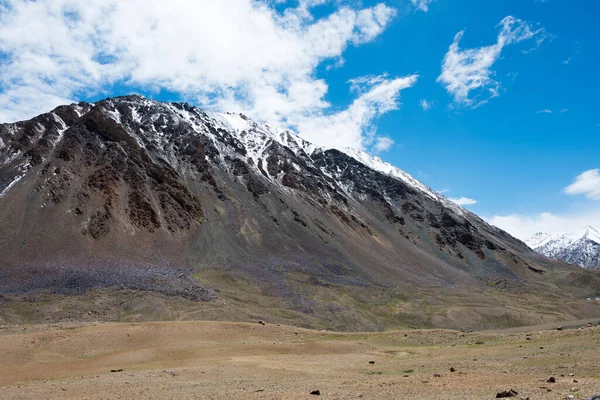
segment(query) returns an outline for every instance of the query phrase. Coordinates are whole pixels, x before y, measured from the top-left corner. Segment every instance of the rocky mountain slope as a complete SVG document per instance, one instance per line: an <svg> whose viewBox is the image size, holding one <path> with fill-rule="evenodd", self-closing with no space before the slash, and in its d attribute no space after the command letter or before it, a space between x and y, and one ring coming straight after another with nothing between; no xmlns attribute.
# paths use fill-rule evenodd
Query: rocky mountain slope
<svg viewBox="0 0 600 400"><path fill-rule="evenodd" d="M580 267L590 269L600 270L600 232L591 226L587 226L575 234L560 233L554 234L550 234L539 232L525 242L533 249L548 257L555 258Z"/></svg>
<svg viewBox="0 0 600 400"><path fill-rule="evenodd" d="M199 310L221 304L222 315L236 307L239 313L230 318L248 318L252 306L257 314L268 304L272 318L299 320L336 329L379 329L416 320L415 325L455 326L489 318L508 318L515 323L526 314L532 323L540 323L543 313L512 310L502 303L487 307L470 305L450 310L449 303L441 298L436 306L422 300L449 290L454 294L480 291L485 300L518 293L537 294L561 293L564 286L578 299L600 290L599 276L538 255L521 242L437 194L401 170L361 152L319 148L284 129L255 122L243 115L207 112L184 103L161 103L135 95L64 106L27 121L0 125L0 294L35 294L83 296L105 290L156 294L165 303L181 297Z"/></svg>

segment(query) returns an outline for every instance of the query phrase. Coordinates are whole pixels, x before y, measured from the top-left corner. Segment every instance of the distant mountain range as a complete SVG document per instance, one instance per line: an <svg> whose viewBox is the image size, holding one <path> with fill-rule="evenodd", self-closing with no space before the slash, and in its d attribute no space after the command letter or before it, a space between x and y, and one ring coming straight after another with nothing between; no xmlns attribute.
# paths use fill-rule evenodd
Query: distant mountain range
<svg viewBox="0 0 600 400"><path fill-rule="evenodd" d="M530 247L539 253L549 257L557 259L588 269L600 270L600 232L592 226L587 226L575 234L560 233L550 234L539 232L525 242L530 246Z"/></svg>

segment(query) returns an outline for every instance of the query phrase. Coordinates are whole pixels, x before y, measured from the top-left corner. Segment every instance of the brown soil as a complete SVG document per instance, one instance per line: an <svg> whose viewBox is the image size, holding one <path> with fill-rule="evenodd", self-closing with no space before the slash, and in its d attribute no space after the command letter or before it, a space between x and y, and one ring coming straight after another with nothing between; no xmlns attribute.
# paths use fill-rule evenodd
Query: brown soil
<svg viewBox="0 0 600 400"><path fill-rule="evenodd" d="M567 394L586 399L600 390L600 327L597 320L579 329L522 332L516 333L494 332L469 333L447 330L398 331L381 333L339 333L306 330L282 325L217 322L174 322L119 324L109 323L11 326L0 329L0 398L5 399L119 399L285 399L320 398L309 393L319 389L321 398L338 399L493 399L499 391L512 389L518 392L517 399L564 399ZM555 384L546 382L551 376L556 378ZM563 324L569 326L587 322Z"/></svg>

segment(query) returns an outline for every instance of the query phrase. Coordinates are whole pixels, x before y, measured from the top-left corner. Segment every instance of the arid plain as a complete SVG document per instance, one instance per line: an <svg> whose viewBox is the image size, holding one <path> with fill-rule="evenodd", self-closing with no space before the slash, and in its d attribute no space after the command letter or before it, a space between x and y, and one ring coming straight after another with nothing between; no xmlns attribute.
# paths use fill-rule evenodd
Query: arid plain
<svg viewBox="0 0 600 400"><path fill-rule="evenodd" d="M561 331L556 324L500 331L466 332L451 330L411 330L376 333L344 333L310 330L275 324L195 321L143 323L72 323L45 325L11 325L0 328L0 398L5 399L264 399L300 399L304 398L359 399L492 399L500 392L514 390L516 399L587 399L600 390L600 319L567 322Z"/></svg>

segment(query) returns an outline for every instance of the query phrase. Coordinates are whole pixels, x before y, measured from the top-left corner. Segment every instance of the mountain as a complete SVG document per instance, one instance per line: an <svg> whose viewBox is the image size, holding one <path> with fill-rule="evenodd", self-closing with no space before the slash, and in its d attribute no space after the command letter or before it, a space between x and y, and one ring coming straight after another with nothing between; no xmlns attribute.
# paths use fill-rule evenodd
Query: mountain
<svg viewBox="0 0 600 400"><path fill-rule="evenodd" d="M589 307L583 299L600 291L600 275L540 256L518 240L443 197L399 169L361 151L326 149L313 145L288 130L253 121L241 114L208 112L184 103L162 103L134 95L87 103L65 105L27 121L0 125L0 281L1 321L80 319L158 319L162 318L263 319L331 329L382 329L401 326L488 327L544 322L550 319L587 316L600 311Z"/></svg>
<svg viewBox="0 0 600 400"><path fill-rule="evenodd" d="M533 237L526 241L526 244L539 253L549 257L557 259L588 269L600 270L600 232L591 226L587 226L575 234L558 233L556 234L536 233Z"/></svg>

